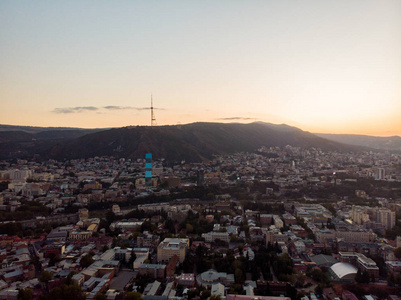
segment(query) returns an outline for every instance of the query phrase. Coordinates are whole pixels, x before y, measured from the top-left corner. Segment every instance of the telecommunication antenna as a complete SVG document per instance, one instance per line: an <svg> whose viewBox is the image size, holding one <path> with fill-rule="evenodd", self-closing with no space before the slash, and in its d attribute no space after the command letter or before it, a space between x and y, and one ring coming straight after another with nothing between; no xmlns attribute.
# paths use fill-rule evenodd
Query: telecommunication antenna
<svg viewBox="0 0 401 300"><path fill-rule="evenodd" d="M156 125L156 120L153 109L153 97L151 93L151 108L150 106L151 110L151 126L156 126L157 124Z"/></svg>

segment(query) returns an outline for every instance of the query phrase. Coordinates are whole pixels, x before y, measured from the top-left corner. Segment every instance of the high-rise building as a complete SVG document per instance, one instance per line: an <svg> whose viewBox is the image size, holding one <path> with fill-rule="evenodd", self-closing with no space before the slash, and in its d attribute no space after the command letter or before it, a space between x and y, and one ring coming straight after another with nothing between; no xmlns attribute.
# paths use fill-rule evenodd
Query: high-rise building
<svg viewBox="0 0 401 300"><path fill-rule="evenodd" d="M367 212L367 207L357 206L353 205L352 208L351 213L351 217L352 221L356 224L364 224L370 221L369 216Z"/></svg>
<svg viewBox="0 0 401 300"><path fill-rule="evenodd" d="M395 212L390 210L391 209L379 209L377 212L377 222L383 225L385 229L390 229L395 226Z"/></svg>
<svg viewBox="0 0 401 300"><path fill-rule="evenodd" d="M376 173L376 180L384 180L385 178L385 169L383 168L377 168Z"/></svg>

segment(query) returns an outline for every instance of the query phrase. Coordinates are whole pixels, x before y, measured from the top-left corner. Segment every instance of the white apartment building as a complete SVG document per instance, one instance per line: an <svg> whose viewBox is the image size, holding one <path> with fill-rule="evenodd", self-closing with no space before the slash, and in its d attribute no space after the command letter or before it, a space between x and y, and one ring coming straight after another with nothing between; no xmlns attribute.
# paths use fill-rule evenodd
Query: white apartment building
<svg viewBox="0 0 401 300"><path fill-rule="evenodd" d="M306 252L305 251L306 247L304 243L305 242L300 241L296 241L295 243L294 241L294 245L298 253Z"/></svg>
<svg viewBox="0 0 401 300"><path fill-rule="evenodd" d="M275 227L280 229L280 228L284 227L284 223L278 215L273 215L273 220Z"/></svg>
<svg viewBox="0 0 401 300"><path fill-rule="evenodd" d="M395 226L395 221L396 217L395 216L395 212L390 210L391 209L379 209L377 212L377 222L381 224L386 228L384 229L390 229Z"/></svg>
<svg viewBox="0 0 401 300"><path fill-rule="evenodd" d="M213 232L204 233L202 234L202 238L205 238L205 242L213 242L217 240L221 240L225 242L229 243L230 239L230 236L228 232L211 231Z"/></svg>
<svg viewBox="0 0 401 300"><path fill-rule="evenodd" d="M351 214L351 218L354 223L360 225L370 221L369 216L367 212L367 209L369 208L365 207L357 206L353 205L352 207Z"/></svg>
<svg viewBox="0 0 401 300"><path fill-rule="evenodd" d="M340 230L336 231L336 238L340 238L342 239L346 242L356 242L363 243L372 242L376 240L377 235L371 230Z"/></svg>

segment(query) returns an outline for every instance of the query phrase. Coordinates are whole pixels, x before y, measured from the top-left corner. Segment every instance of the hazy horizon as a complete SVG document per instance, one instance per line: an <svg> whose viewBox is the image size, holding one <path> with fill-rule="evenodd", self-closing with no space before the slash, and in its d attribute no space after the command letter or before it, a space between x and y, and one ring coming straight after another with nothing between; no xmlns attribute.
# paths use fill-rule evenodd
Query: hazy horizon
<svg viewBox="0 0 401 300"><path fill-rule="evenodd" d="M290 125L292 124L280 123L273 123L260 121L256 121L247 123L235 122L208 122L196 121L188 123L180 124L176 124L156 125L156 127L171 126L182 126L199 123L206 123L237 124L241 124L243 125L255 123L262 123L276 125L284 125L297 128L310 133L318 135L320 134L335 135L352 135L361 136L382 137L384 138L389 137L401 137L400 135L381 135L383 136L377 135L362 134L354 133L351 134L347 133L333 133L327 132L329 133L317 132L311 132L295 126ZM152 125L130 125L118 127L81 127L59 126L36 126L26 125L4 124L0 124L0 126L12 126L19 127L46 128L52 128L57 129L57 128L77 130L105 130L122 128L127 127L149 127Z"/></svg>
<svg viewBox="0 0 401 300"><path fill-rule="evenodd" d="M1 1L0 6L0 117L2 124L21 124L16 126L103 128L150 125L150 100L153 93L154 111L158 125L173 125L200 122L250 123L256 121L293 126L313 133L356 134L378 136L401 136L401 32L401 1L341 1L331 2L311 1L187 1L122 1L75 1L61 2Z"/></svg>

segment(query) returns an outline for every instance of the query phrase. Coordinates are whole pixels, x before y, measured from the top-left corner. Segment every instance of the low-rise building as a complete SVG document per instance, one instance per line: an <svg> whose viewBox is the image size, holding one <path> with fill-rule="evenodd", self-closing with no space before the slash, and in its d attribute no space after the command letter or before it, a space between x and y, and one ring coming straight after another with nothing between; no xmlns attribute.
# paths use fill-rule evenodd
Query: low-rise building
<svg viewBox="0 0 401 300"><path fill-rule="evenodd" d="M138 221L140 222L117 222L111 223L110 228L113 231L117 229L119 229L123 231L128 230L133 230L137 229L141 227L143 223L143 222Z"/></svg>
<svg viewBox="0 0 401 300"><path fill-rule="evenodd" d="M326 241L326 240L330 239L334 240L336 235L335 230L331 230L326 228L322 229L317 229L314 234L315 234L316 239L318 243L325 243Z"/></svg>
<svg viewBox="0 0 401 300"><path fill-rule="evenodd" d="M215 270L211 269L207 271L200 274L196 277L198 284L203 286L207 288L211 288L212 285L217 283L221 283L226 286L228 286L234 283L234 274L228 274L224 272L218 272Z"/></svg>
<svg viewBox="0 0 401 300"><path fill-rule="evenodd" d="M296 218L290 214L288 213L286 213L282 215L284 222L286 226L295 225L297 222Z"/></svg>
<svg viewBox="0 0 401 300"><path fill-rule="evenodd" d="M217 240L219 240L223 241L227 243L230 241L230 237L228 232L222 232L210 231L212 232L204 233L202 234L202 238L206 239L205 240L205 242L214 242Z"/></svg>
<svg viewBox="0 0 401 300"><path fill-rule="evenodd" d="M299 254L303 252L305 252L306 246L305 248L305 243L301 241L296 241L295 240L294 245L296 249Z"/></svg>
<svg viewBox="0 0 401 300"><path fill-rule="evenodd" d="M347 242L365 242L363 243L371 242L375 241L377 236L372 230L358 229L353 229L346 228L348 229L344 229L338 230L336 232L336 237L343 240Z"/></svg>
<svg viewBox="0 0 401 300"><path fill-rule="evenodd" d="M90 231L74 231L76 230L69 232L69 240L84 240L88 239L92 236L92 232Z"/></svg>
<svg viewBox="0 0 401 300"><path fill-rule="evenodd" d="M225 299L225 287L224 285L220 283L216 283L211 286L211 295L219 296L221 300L222 299Z"/></svg>
<svg viewBox="0 0 401 300"><path fill-rule="evenodd" d="M177 283L185 287L191 287L195 286L196 281L195 280L196 278L194 273L183 273L178 277L177 282Z"/></svg>
<svg viewBox="0 0 401 300"><path fill-rule="evenodd" d="M175 255L177 255L179 259L179 262L182 263L185 259L189 246L189 239L171 238L166 238L158 245L157 250L157 261L160 262L165 261L169 261L169 259Z"/></svg>
<svg viewBox="0 0 401 300"><path fill-rule="evenodd" d="M147 231L144 231L142 234L137 237L137 246L140 247L154 247L156 248L159 243L160 239L160 237L152 234Z"/></svg>
<svg viewBox="0 0 401 300"><path fill-rule="evenodd" d="M377 278L379 275L379 269L376 264L373 260L360 253L352 252L339 252L339 257L341 262L345 262L350 263L354 265L359 269L362 271L366 271L369 275L370 277Z"/></svg>
<svg viewBox="0 0 401 300"><path fill-rule="evenodd" d="M158 264L143 264L139 266L138 270L138 274L142 276L149 276L155 279L164 279L165 277L166 269L166 265Z"/></svg>
<svg viewBox="0 0 401 300"><path fill-rule="evenodd" d="M297 236L303 238L307 237L308 236L308 232L301 226L297 225L291 225L290 230L292 232Z"/></svg>
<svg viewBox="0 0 401 300"><path fill-rule="evenodd" d="M284 224L280 217L277 215L273 215L273 220L275 227L280 229L285 226L284 225Z"/></svg>
<svg viewBox="0 0 401 300"><path fill-rule="evenodd" d="M401 275L401 261L386 261L386 267L389 272L395 276L397 276Z"/></svg>

